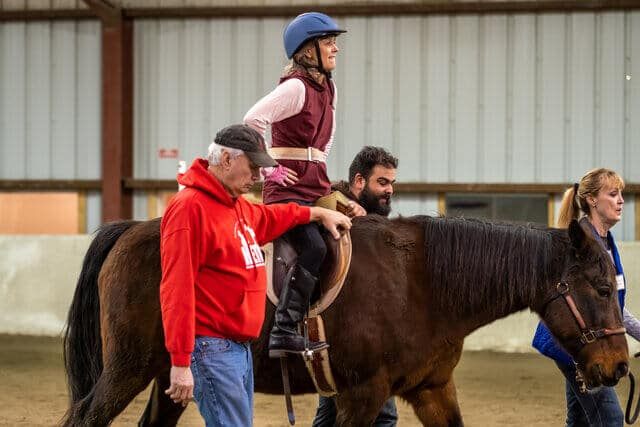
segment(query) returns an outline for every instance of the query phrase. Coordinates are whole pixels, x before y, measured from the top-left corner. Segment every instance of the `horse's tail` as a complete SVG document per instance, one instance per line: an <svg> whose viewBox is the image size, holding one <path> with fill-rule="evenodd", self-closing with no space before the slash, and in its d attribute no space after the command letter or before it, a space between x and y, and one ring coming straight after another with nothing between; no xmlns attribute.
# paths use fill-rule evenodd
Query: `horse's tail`
<svg viewBox="0 0 640 427"><path fill-rule="evenodd" d="M71 403L76 403L89 394L102 372L102 349L100 325L100 313L98 287L98 277L104 261L116 242L123 233L136 223L136 221L120 221L102 225L89 247L84 258L81 272L78 279L73 299L69 310L66 328L64 332L63 353Z"/></svg>

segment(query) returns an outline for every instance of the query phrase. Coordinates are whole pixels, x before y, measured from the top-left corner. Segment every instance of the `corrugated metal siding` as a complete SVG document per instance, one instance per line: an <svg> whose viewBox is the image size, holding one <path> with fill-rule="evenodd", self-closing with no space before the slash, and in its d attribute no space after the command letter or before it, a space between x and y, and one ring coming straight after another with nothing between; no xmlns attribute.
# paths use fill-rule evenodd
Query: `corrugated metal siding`
<svg viewBox="0 0 640 427"><path fill-rule="evenodd" d="M628 181L640 182L640 143L640 12L599 13L372 17L351 17L338 20L350 31L338 40L342 49L335 78L339 88L338 132L329 164L332 179L343 178L353 155L365 144L386 146L400 158L399 181L462 182L568 182L578 179L589 167L606 166L619 170ZM176 159L158 159L158 149L177 147L183 160L202 156L218 128L241 120L248 107L274 87L285 61L280 38L287 19L142 20L135 23L135 177L140 178L172 178L176 172ZM100 177L100 25L97 21L0 23L0 179L94 179ZM398 198L394 211L404 214L432 212L438 207L435 196ZM620 227L626 239L633 236L633 203L629 203ZM135 216L147 214L138 199ZM99 213L95 197L91 198L91 211Z"/></svg>
<svg viewBox="0 0 640 427"><path fill-rule="evenodd" d="M633 144L640 131L640 99L638 92L640 77L640 12L562 14L345 18L339 22L350 31L338 40L341 47L335 79L339 89L338 125L335 148L328 163L333 178L342 177L353 155L364 144L380 145L390 149L403 160L398 179L405 181L458 182L572 182L593 166L611 166L631 181L640 181L640 169L632 167L640 161L640 144ZM158 148L177 147L187 160L202 154L217 129L227 124L240 121L250 105L274 87L285 60L280 43L286 19L235 19L229 20L141 21L136 23L136 121L136 177L169 177L175 174L175 163L158 160L155 154Z"/></svg>
<svg viewBox="0 0 640 427"><path fill-rule="evenodd" d="M400 158L399 181L457 182L571 182L579 179L588 169L598 166L612 167L633 183L640 181L640 142L640 12L609 12L603 13L463 15L411 17L351 17L338 20L349 32L338 39L341 50L335 77L339 92L336 142L328 162L331 179L344 178L351 159L364 144L385 146ZM184 160L202 156L218 128L240 121L252 104L274 87L286 61L281 45L281 35L287 19L147 20L136 22L136 178L175 177L176 161L157 158L160 148L178 148ZM433 212L438 208L435 196L398 198L394 211L404 214ZM624 221L618 226L625 238L633 238L633 203L629 201Z"/></svg>
<svg viewBox="0 0 640 427"><path fill-rule="evenodd" d="M190 160L204 155L217 130L229 124L239 122L253 103L275 85L280 71L285 62L278 45L274 47L273 36L281 32L286 20L188 20L138 21L135 28L135 175L139 178L166 178L175 176L176 159L158 159L159 149L178 148L182 159Z"/></svg>
<svg viewBox="0 0 640 427"><path fill-rule="evenodd" d="M96 22L58 22L0 23L0 179L96 179L101 177L100 156L100 24Z"/></svg>

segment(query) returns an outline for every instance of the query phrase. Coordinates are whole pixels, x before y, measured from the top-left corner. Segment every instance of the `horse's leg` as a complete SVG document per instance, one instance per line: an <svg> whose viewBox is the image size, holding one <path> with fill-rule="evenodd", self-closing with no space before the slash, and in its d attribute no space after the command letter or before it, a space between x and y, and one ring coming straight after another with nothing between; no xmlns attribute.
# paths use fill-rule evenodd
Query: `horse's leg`
<svg viewBox="0 0 640 427"><path fill-rule="evenodd" d="M143 414L139 421L138 426L175 426L178 420L185 408L180 404L176 404L166 395L164 391L169 388L170 382L168 370L156 377L153 385L149 401Z"/></svg>
<svg viewBox="0 0 640 427"><path fill-rule="evenodd" d="M123 411L135 396L144 390L153 377L142 373L138 373L122 366L117 370L109 369L106 365L94 387L88 395L75 404L70 410L70 414L63 426L86 426L99 427L109 425L117 415Z"/></svg>
<svg viewBox="0 0 640 427"><path fill-rule="evenodd" d="M441 386L426 388L415 390L402 395L412 406L417 416L424 426L443 427L447 426L452 427L459 427L463 426L463 422L457 400L455 387L452 377L448 382Z"/></svg>
<svg viewBox="0 0 640 427"><path fill-rule="evenodd" d="M165 370L168 357L162 348L162 341L158 339L159 333L155 331L147 331L147 335L139 331L135 331L133 327L126 328L114 322L105 322L103 326L103 356L104 368L89 397L88 402L83 402L84 406L83 417L87 424L93 426L106 426L118 415L122 412L133 399L146 388L153 378ZM136 326L142 325L141 321Z"/></svg>
<svg viewBox="0 0 640 427"><path fill-rule="evenodd" d="M378 380L371 380L344 391L337 395L335 399L337 412L336 423L339 426L371 426L375 420L383 404L390 396L389 386L385 382Z"/></svg>
<svg viewBox="0 0 640 427"><path fill-rule="evenodd" d="M144 369L138 370L134 367L122 365L116 367L105 365L105 369L96 384L92 394L93 398L87 408L85 415L85 419L87 425L96 426L106 426L118 415L123 411L132 400L148 386L154 375Z"/></svg>

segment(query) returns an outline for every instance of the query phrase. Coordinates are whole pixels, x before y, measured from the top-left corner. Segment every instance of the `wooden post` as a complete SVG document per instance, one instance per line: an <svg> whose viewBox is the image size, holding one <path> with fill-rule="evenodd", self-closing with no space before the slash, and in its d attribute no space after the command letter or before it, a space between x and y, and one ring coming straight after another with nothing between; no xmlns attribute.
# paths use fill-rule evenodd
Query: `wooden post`
<svg viewBox="0 0 640 427"><path fill-rule="evenodd" d="M443 216L446 215L446 200L445 193L441 192L438 192L437 195L438 213Z"/></svg>
<svg viewBox="0 0 640 427"><path fill-rule="evenodd" d="M100 17L102 24L102 218L104 222L131 218L133 213L133 191L123 187L123 179L132 177L133 171L133 21L123 18L122 10L105 0L83 0Z"/></svg>
<svg viewBox="0 0 640 427"><path fill-rule="evenodd" d="M153 190L148 193L147 198L147 219L152 219L158 217L158 209L159 191Z"/></svg>
<svg viewBox="0 0 640 427"><path fill-rule="evenodd" d="M547 218L549 228L550 227L555 227L555 194L551 193L548 194L547 207L548 213Z"/></svg>
<svg viewBox="0 0 640 427"><path fill-rule="evenodd" d="M78 234L87 234L87 191L78 191L78 207L77 205L78 212Z"/></svg>
<svg viewBox="0 0 640 427"><path fill-rule="evenodd" d="M635 239L636 241L640 241L640 192L635 195Z"/></svg>

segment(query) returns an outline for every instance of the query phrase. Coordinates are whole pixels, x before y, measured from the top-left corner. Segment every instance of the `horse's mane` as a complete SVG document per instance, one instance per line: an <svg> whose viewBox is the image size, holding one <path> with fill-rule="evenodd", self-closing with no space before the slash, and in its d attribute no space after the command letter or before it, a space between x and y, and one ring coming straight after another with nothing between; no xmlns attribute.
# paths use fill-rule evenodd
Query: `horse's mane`
<svg viewBox="0 0 640 427"><path fill-rule="evenodd" d="M550 280L550 276L564 268L562 259L552 259L554 252L557 256L562 252L554 249L554 245L561 244L565 247L568 239L566 232L536 224L494 222L478 219L451 217L415 217L415 221L423 221L425 236L425 251L426 267L434 291L432 295L440 300L439 306L457 314L468 313L481 306L495 315L504 314L505 310L517 309L524 302L532 301L538 288Z"/></svg>

